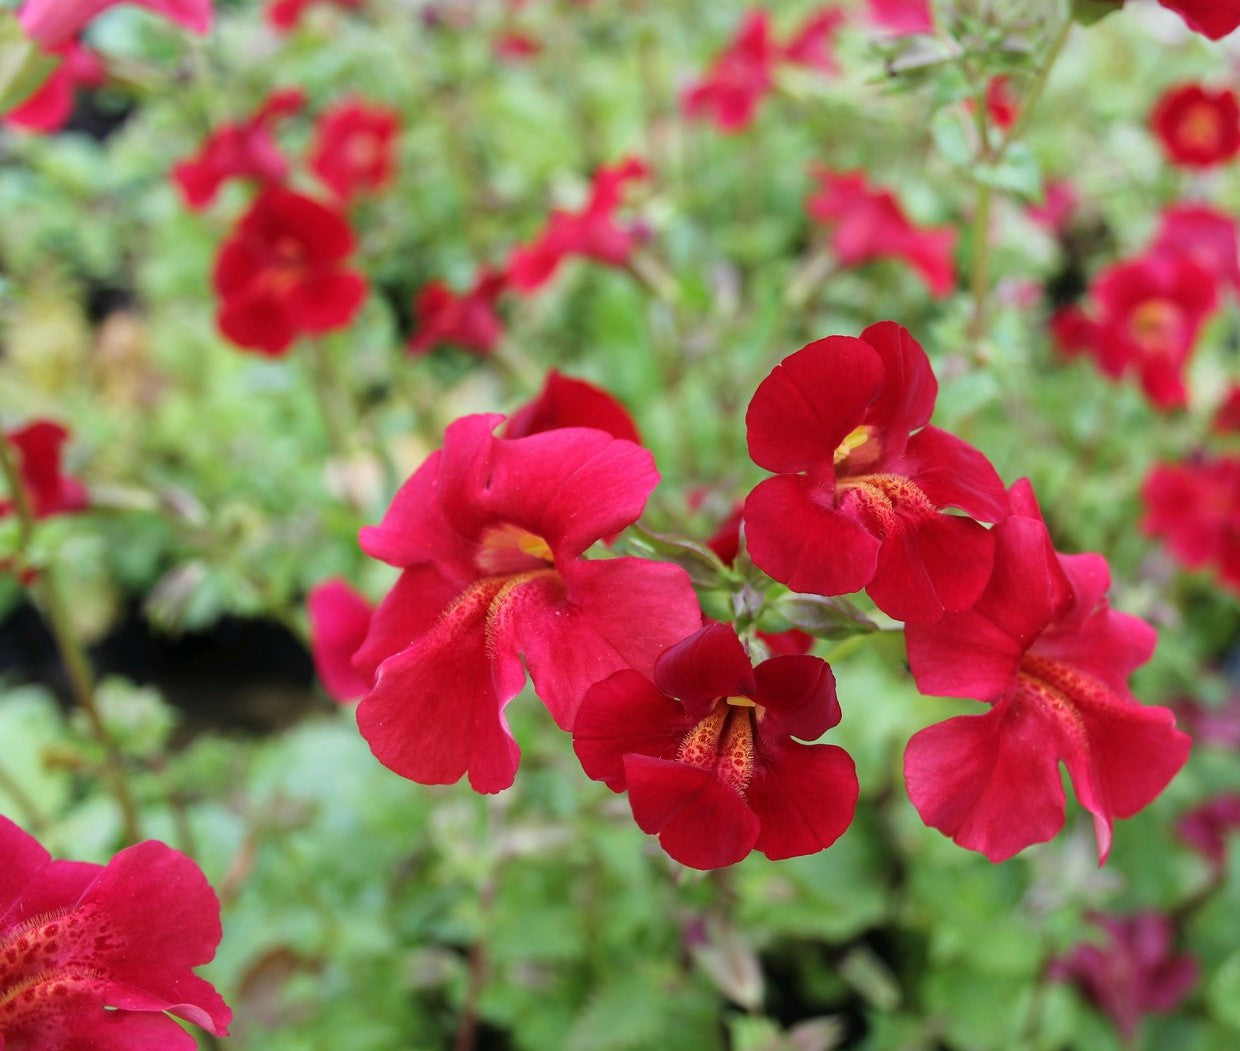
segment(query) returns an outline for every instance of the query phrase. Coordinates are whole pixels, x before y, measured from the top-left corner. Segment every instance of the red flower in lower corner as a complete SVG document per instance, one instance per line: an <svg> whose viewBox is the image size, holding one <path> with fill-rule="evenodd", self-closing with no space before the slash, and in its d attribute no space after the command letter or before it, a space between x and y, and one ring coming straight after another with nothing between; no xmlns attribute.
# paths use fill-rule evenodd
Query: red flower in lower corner
<svg viewBox="0 0 1240 1051"><path fill-rule="evenodd" d="M103 63L97 54L75 42L71 41L51 50L62 59L60 63L42 85L20 105L4 113L3 122L32 132L48 134L60 130L72 115L77 87L94 88L104 83L106 73Z"/></svg>
<svg viewBox="0 0 1240 1051"><path fill-rule="evenodd" d="M583 558L586 548L635 522L658 478L649 451L595 429L569 427L511 440L492 434L503 417L477 414L456 421L445 431L444 444L401 488L380 525L363 529L359 540L366 553L404 570L374 614L366 640L352 663L362 675L375 674L375 684L357 709L359 728L380 761L403 776L422 783L453 783L466 773L475 791L496 793L512 784L520 755L502 713L528 677L560 728L571 729L580 699L591 684L625 667L649 673L659 652L700 625L700 610L687 574L678 567L636 558Z"/></svg>
<svg viewBox="0 0 1240 1051"><path fill-rule="evenodd" d="M1240 457L1224 456L1190 463L1156 465L1144 482L1141 493L1146 507L1141 529L1147 534L1163 538L1174 556L1188 568L1212 567L1231 590L1240 593Z"/></svg>
<svg viewBox="0 0 1240 1051"><path fill-rule="evenodd" d="M890 191L869 187L865 172L834 173L820 170L816 175L821 189L806 199L806 210L812 218L830 228L830 247L841 266L852 267L880 258L892 257L904 260L918 273L935 297L950 295L956 283L952 253L958 236L954 227L918 227L909 220L894 195Z"/></svg>
<svg viewBox="0 0 1240 1051"><path fill-rule="evenodd" d="M1150 117L1151 125L1169 160L1176 164L1194 168L1206 168L1225 162L1240 153L1240 106L1234 93L1229 89L1209 90L1201 85L1190 83L1171 88L1161 96Z"/></svg>
<svg viewBox="0 0 1240 1051"><path fill-rule="evenodd" d="M318 122L315 142L310 155L310 168L343 201L350 201L362 193L378 191L389 182L393 173L394 140L399 128L398 114L388 107L347 98L324 112Z"/></svg>
<svg viewBox="0 0 1240 1051"><path fill-rule="evenodd" d="M214 286L221 299L217 320L221 333L238 345L271 356L279 356L302 333L319 334L348 325L363 303L367 286L363 276L344 267L355 246L355 238L347 223L337 212L314 200L280 186L269 186L258 196L220 252L214 271Z"/></svg>
<svg viewBox="0 0 1240 1051"><path fill-rule="evenodd" d="M41 519L57 514L78 512L88 505L87 491L80 481L62 473L62 458L61 447L68 437L68 431L59 424L45 420L37 420L21 428L5 433L3 437L17 457L17 466L33 516ZM0 518L10 514L14 511L14 500L0 498Z"/></svg>
<svg viewBox="0 0 1240 1051"><path fill-rule="evenodd" d="M844 594L865 588L879 609L901 620L930 620L972 604L990 577L994 545L991 533L978 522L996 522L1007 515L1007 494L993 467L980 452L940 428L928 426L938 388L925 352L905 329L890 320L870 326L859 337L833 336L814 342L784 360L757 388L747 411L749 453L756 464L776 474L751 490L744 507L746 538L754 564L795 591L826 595ZM970 517L947 513L946 508L960 508Z"/></svg>
<svg viewBox="0 0 1240 1051"><path fill-rule="evenodd" d="M17 1051L195 1051L197 1040L163 1012L171 1013L218 1036L226 1036L232 1013L211 985L192 971L211 960L221 937L218 899L193 860L159 842L147 841L117 853L107 865L53 860L37 841L7 819L0 816L0 1000L0 1048Z"/></svg>
<svg viewBox="0 0 1240 1051"><path fill-rule="evenodd" d="M831 845L851 823L859 790L852 758L838 746L800 743L815 740L841 720L833 673L824 660L808 656L778 656L753 667L732 627L712 623L666 651L654 665L653 680L635 671L620 671L592 687L585 696L573 728L574 748L587 774L618 792L627 791L635 820L645 833L658 834L661 846L674 859L693 868L708 869L734 864L756 849L774 860L814 853Z"/></svg>
<svg viewBox="0 0 1240 1051"><path fill-rule="evenodd" d="M1066 956L1052 962L1048 974L1053 979L1077 984L1089 999L1108 1017L1126 1040L1134 1039L1144 1016L1151 1013L1171 1011L1182 1001L1198 980L1199 970L1194 958L1174 953L1175 929L1170 917L1154 912L1142 912L1127 916L1117 916L1095 913L1089 918L1107 937L1103 945L1081 944Z"/></svg>
<svg viewBox="0 0 1240 1051"><path fill-rule="evenodd" d="M413 303L415 327L408 341L408 350L414 354L423 354L442 344L450 344L483 356L490 354L503 336L503 324L496 310L496 302L508 283L507 273L484 268L478 275L472 287L463 293L457 293L441 280L431 281L418 292Z"/></svg>
<svg viewBox="0 0 1240 1051"><path fill-rule="evenodd" d="M997 863L1036 843L1051 839L1063 825L1065 801L1058 764L1063 760L1082 806L1093 815L1100 862L1110 853L1113 818L1132 816L1158 796L1187 759L1190 741L1167 708L1140 705L1130 694L1125 680L1153 651L1156 633L1145 622L1111 609L1105 597L1110 573L1103 557L1091 554L1064 556L1054 550L1027 480L1012 487L1012 515L994 528L996 547L993 575L972 609L948 614L935 623L906 625L909 664L919 691L929 695L973 698L992 705L985 715L955 717L915 733L905 752L905 778L910 798L924 822Z"/></svg>

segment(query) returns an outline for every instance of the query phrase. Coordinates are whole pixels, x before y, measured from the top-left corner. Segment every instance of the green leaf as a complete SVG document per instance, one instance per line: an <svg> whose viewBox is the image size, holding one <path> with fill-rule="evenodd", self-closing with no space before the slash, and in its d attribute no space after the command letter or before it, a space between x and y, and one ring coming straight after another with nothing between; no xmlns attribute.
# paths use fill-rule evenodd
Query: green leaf
<svg viewBox="0 0 1240 1051"><path fill-rule="evenodd" d="M1240 952L1236 952L1226 959L1215 973L1206 990L1207 1003L1211 1014L1222 1023L1236 1030L1240 1030Z"/></svg>
<svg viewBox="0 0 1240 1051"><path fill-rule="evenodd" d="M834 638L873 633L879 630L879 626L848 600L837 596L831 597L797 594L790 594L776 603L776 612L787 620L789 626L799 629L817 637ZM763 623L764 631L769 627Z"/></svg>
<svg viewBox="0 0 1240 1051"><path fill-rule="evenodd" d="M621 541L621 547L628 553L642 557L671 562L685 569L696 586L706 588L715 588L723 586L727 569L716 555L708 547L683 537L653 533L634 525L626 533Z"/></svg>
<svg viewBox="0 0 1240 1051"><path fill-rule="evenodd" d="M1000 162L993 165L978 165L974 171L974 177L980 182L994 188L1014 193L1031 202L1038 200L1042 193L1043 182L1041 172L1036 160L1026 144L1017 142L1008 149Z"/></svg>
<svg viewBox="0 0 1240 1051"><path fill-rule="evenodd" d="M61 61L58 57L42 52L35 43L25 36L15 16L8 11L0 12L0 113L5 113L23 103L45 82Z"/></svg>
<svg viewBox="0 0 1240 1051"><path fill-rule="evenodd" d="M940 154L951 164L962 167L968 166L971 161L971 152L959 114L954 109L944 108L936 112L931 121L930 128L932 138Z"/></svg>
<svg viewBox="0 0 1240 1051"><path fill-rule="evenodd" d="M1071 0L1071 11L1073 19L1081 25L1090 25L1119 10L1121 3L1116 0Z"/></svg>

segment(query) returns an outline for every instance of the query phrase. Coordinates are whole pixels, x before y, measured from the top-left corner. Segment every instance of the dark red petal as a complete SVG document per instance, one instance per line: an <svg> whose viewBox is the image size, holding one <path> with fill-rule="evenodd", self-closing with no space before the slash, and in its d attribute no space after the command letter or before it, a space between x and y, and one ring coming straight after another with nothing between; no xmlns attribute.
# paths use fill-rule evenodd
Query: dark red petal
<svg viewBox="0 0 1240 1051"><path fill-rule="evenodd" d="M884 376L881 391L869 409L865 421L885 435L890 434L903 443L904 436L924 426L930 420L937 394L937 383L924 350L905 328L893 321L882 321L867 327L859 337L877 352L883 364Z"/></svg>
<svg viewBox="0 0 1240 1051"><path fill-rule="evenodd" d="M979 521L993 523L1001 522L1009 514L1009 498L1001 479L989 461L981 452L947 432L929 425L910 439L898 472L910 477L936 508L958 508Z"/></svg>
<svg viewBox="0 0 1240 1051"><path fill-rule="evenodd" d="M381 763L403 776L423 784L452 784L467 772L471 786L478 792L499 792L512 784L520 755L502 711L519 689L525 673L515 652L488 646L487 623L490 607L505 581L490 578L475 585L424 634L380 666L376 685L357 710L358 728Z"/></svg>
<svg viewBox="0 0 1240 1051"><path fill-rule="evenodd" d="M703 870L727 866L741 860L752 850L760 831L759 821L738 792L708 769L630 753L623 759L631 807L638 826L647 833L659 835L660 844L668 855L686 866Z"/></svg>
<svg viewBox="0 0 1240 1051"><path fill-rule="evenodd" d="M813 853L829 846L847 829L853 818L859 791L854 762L847 752L836 746L798 744L794 742L784 742L774 747L765 746L746 793L749 805L762 824L755 847L773 861Z"/></svg>
<svg viewBox="0 0 1240 1051"><path fill-rule="evenodd" d="M352 658L366 638L373 612L369 601L340 578L334 578L313 587L307 598L311 651L319 678L329 695L341 702L356 700L370 690L371 678L353 669Z"/></svg>
<svg viewBox="0 0 1240 1051"><path fill-rule="evenodd" d="M617 671L630 667L649 677L657 657L670 645L700 627L701 616L697 598L687 574L677 566L634 558L577 561L565 567L563 582L549 574L531 584L519 616L504 622L511 625L512 646L522 652L536 691L561 729L571 729L582 697L591 686Z"/></svg>
<svg viewBox="0 0 1240 1051"><path fill-rule="evenodd" d="M278 356L287 351L298 334L297 326L283 302L267 296L224 299L217 315L217 324L222 334L239 347L257 350L269 356Z"/></svg>
<svg viewBox="0 0 1240 1051"><path fill-rule="evenodd" d="M883 387L883 362L871 345L853 337L832 336L813 342L785 359L759 384L746 413L749 455L756 464L772 472L791 473L813 469L822 473L832 465L834 453L845 437L862 423L863 417Z"/></svg>
<svg viewBox="0 0 1240 1051"><path fill-rule="evenodd" d="M754 671L749 658L734 629L729 625L710 623L667 649L656 660L653 677L660 690L686 704L695 722L706 716L717 698L732 696L754 697L756 689Z"/></svg>
<svg viewBox="0 0 1240 1051"><path fill-rule="evenodd" d="M761 735L765 739L782 735L792 735L806 741L813 741L840 722L841 712L836 693L835 677L829 663L819 658L806 655L775 656L759 664L755 670L757 689L751 696L765 711L760 726Z"/></svg>
<svg viewBox="0 0 1240 1051"><path fill-rule="evenodd" d="M746 499L744 510L745 533L750 555L757 567L795 591L825 595L847 594L861 589L873 578L881 542L853 520L815 501L811 494L815 485L807 478L780 475L759 483Z"/></svg>
<svg viewBox="0 0 1240 1051"><path fill-rule="evenodd" d="M353 272L332 271L315 275L304 282L297 299L301 327L307 332L322 333L346 326L352 321L363 304L367 293L367 282L361 275Z"/></svg>
<svg viewBox="0 0 1240 1051"><path fill-rule="evenodd" d="M442 614L466 588L443 576L433 565L423 564L406 569L370 617L367 633L352 655L352 668L367 681L367 693L380 663L400 651L434 627Z"/></svg>
<svg viewBox="0 0 1240 1051"><path fill-rule="evenodd" d="M925 823L949 836L960 846L981 852L993 862L1004 861L1029 845L1051 839L1063 825L1065 800L1059 771L1056 735L1030 707L1005 700L984 715L956 717L917 732L910 740L905 752L904 771L908 795Z"/></svg>
<svg viewBox="0 0 1240 1051"><path fill-rule="evenodd" d="M587 775L593 779L604 781L614 792L625 790L624 755L632 753L664 759L674 758L685 735L694 725L683 706L660 691L646 676L631 670L622 670L595 684L586 692L573 724L573 747Z"/></svg>

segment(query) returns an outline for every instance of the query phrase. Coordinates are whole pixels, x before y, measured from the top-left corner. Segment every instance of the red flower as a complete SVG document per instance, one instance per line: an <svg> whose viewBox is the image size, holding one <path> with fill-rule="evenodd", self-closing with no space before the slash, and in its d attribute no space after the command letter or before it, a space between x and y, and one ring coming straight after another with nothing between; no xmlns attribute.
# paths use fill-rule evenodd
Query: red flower
<svg viewBox="0 0 1240 1051"><path fill-rule="evenodd" d="M513 412L500 432L504 438L516 438L564 427L590 427L604 431L616 438L628 440L640 445L641 439L632 418L622 404L608 392L585 381L566 376L553 368L548 374L542 390L536 398Z"/></svg>
<svg viewBox="0 0 1240 1051"><path fill-rule="evenodd" d="M1146 511L1141 527L1146 534L1163 538L1174 556L1184 565L1193 568L1211 565L1225 584L1240 594L1240 458L1231 455L1179 465L1158 463L1147 477L1141 489Z"/></svg>
<svg viewBox="0 0 1240 1051"><path fill-rule="evenodd" d="M542 49L542 43L530 34L517 30L510 30L499 35L494 42L493 51L496 56L507 61L517 62L526 60L540 53Z"/></svg>
<svg viewBox="0 0 1240 1051"><path fill-rule="evenodd" d="M1057 233L1064 231L1079 202L1079 197L1073 185L1068 180L1059 179L1048 181L1044 187L1044 199L1042 204L1029 206L1025 213L1035 222Z"/></svg>
<svg viewBox="0 0 1240 1051"><path fill-rule="evenodd" d="M1018 103L1011 90L1010 78L1006 75L999 75L989 78L985 99L987 111L990 121L997 127L1003 130L1010 129L1015 122L1018 112Z"/></svg>
<svg viewBox="0 0 1240 1051"><path fill-rule="evenodd" d="M1158 231L1150 250L1152 254L1184 254L1213 276L1217 284L1225 283L1240 289L1240 265L1238 259L1236 221L1231 216L1201 204L1179 204L1165 210L1162 214Z"/></svg>
<svg viewBox="0 0 1240 1051"><path fill-rule="evenodd" d="M933 17L929 0L868 0L869 17L872 22L897 34L924 33L934 33Z"/></svg>
<svg viewBox="0 0 1240 1051"><path fill-rule="evenodd" d="M1176 13L1181 16L1190 29L1216 40L1226 36L1240 26L1240 4L1235 0L1157 0L1163 7ZM1125 0L1112 0L1121 5Z"/></svg>
<svg viewBox="0 0 1240 1051"><path fill-rule="evenodd" d="M36 518L45 518L53 515L80 511L89 504L86 488L75 478L62 474L61 446L68 437L67 429L56 423L45 420L37 420L19 429L6 432L4 437L17 458L17 466L31 511ZM0 499L0 517L12 514L14 507L13 501Z"/></svg>
<svg viewBox="0 0 1240 1051"><path fill-rule="evenodd" d="M971 610L949 613L933 624L908 624L906 630L909 663L919 691L931 695L974 698L992 705L985 715L956 717L917 732L905 752L905 777L910 799L926 823L997 863L1033 844L1051 839L1063 824L1065 803L1058 763L1064 761L1082 806L1093 814L1100 862L1109 854L1114 817L1130 817L1154 799L1186 761L1190 742L1167 708L1142 706L1128 692L1126 677L1149 658L1155 643L1155 631L1139 619L1111 610L1105 598L1110 573L1103 557L1090 554L1063 556L1053 549L1027 480L1012 487L1012 515L995 527L995 569L985 590Z"/></svg>
<svg viewBox="0 0 1240 1051"><path fill-rule="evenodd" d="M219 1036L225 1036L232 1013L211 985L193 973L193 968L211 961L221 936L218 899L193 860L157 841L147 841L117 853L107 865L53 860L37 841L6 818L0 817L0 1012L0 1047L13 1051L195 1051L197 1040L162 1012L169 1012Z"/></svg>
<svg viewBox="0 0 1240 1051"><path fill-rule="evenodd" d="M498 792L513 783L519 754L503 716L503 708L522 688L526 673L559 726L570 729L582 694L595 682L624 667L649 672L660 651L701 624L697 600L686 574L678 567L631 558L583 559L586 548L636 521L658 477L648 451L594 429L568 427L517 439L495 438L491 432L503 417L482 415L459 419L446 430L444 443L401 489L380 525L362 530L361 545L368 554L403 569L403 575L377 609L354 666L364 675L377 670L376 684L358 708L359 728L380 761L403 776L424 783L452 783L465 774L478 792Z"/></svg>
<svg viewBox="0 0 1240 1051"><path fill-rule="evenodd" d="M47 134L57 131L66 124L72 114L77 86L98 87L105 81L105 68L98 55L72 40L50 50L63 59L44 83L20 105L3 114L3 122L30 131Z"/></svg>
<svg viewBox="0 0 1240 1051"><path fill-rule="evenodd" d="M1216 433L1223 434L1240 432L1240 383L1233 383L1226 393L1213 419L1212 428Z"/></svg>
<svg viewBox="0 0 1240 1051"><path fill-rule="evenodd" d="M353 668L352 659L361 646L368 632L372 615L372 607L368 600L341 579L333 578L313 587L307 597L311 651L317 674L327 693L341 703L357 700L371 690L373 679L363 675Z"/></svg>
<svg viewBox="0 0 1240 1051"><path fill-rule="evenodd" d="M1151 115L1151 125L1169 159L1174 163L1190 167L1203 168L1221 163L1240 153L1240 106L1234 93L1228 89L1209 91L1198 84L1185 84L1170 89L1161 96Z"/></svg>
<svg viewBox="0 0 1240 1051"><path fill-rule="evenodd" d="M250 178L262 183L281 183L288 175L288 165L275 142L273 131L276 123L300 110L306 99L299 89L283 89L272 93L256 113L245 121L221 125L206 139L196 156L177 163L171 172L189 209L200 210L211 203L224 182L231 178Z"/></svg>
<svg viewBox="0 0 1240 1051"><path fill-rule="evenodd" d="M1188 398L1182 375L1202 327L1218 304L1215 279L1188 254L1156 252L1114 264L1097 275L1091 289L1098 310L1093 318L1074 309L1052 323L1052 332L1064 353L1091 352L1104 374L1116 379L1135 371L1148 398L1160 410L1183 406Z"/></svg>
<svg viewBox="0 0 1240 1051"><path fill-rule="evenodd" d="M531 244L516 247L510 256L508 272L513 289L526 293L534 291L551 280L564 257L580 255L611 266L624 266L642 235L637 228L617 224L613 215L621 205L625 183L647 177L647 166L637 158L628 158L615 166L600 168L595 174L589 199L583 209L577 212L554 210L543 232Z"/></svg>
<svg viewBox="0 0 1240 1051"><path fill-rule="evenodd" d="M373 192L387 184L393 173L393 141L399 126L397 113L388 107L368 104L357 99L346 99L325 112L318 123L316 142L311 153L310 168L342 200L350 200L364 192Z"/></svg>
<svg viewBox="0 0 1240 1051"><path fill-rule="evenodd" d="M1125 1039L1130 1040L1136 1035L1142 1017L1148 1013L1171 1011L1181 1002L1198 980L1198 967L1193 957L1173 954L1174 928L1169 918L1156 912L1141 912L1126 917L1092 914L1090 920L1108 936L1104 946L1081 944L1067 956L1053 962L1047 974L1054 979L1077 984L1097 1007L1108 1016Z"/></svg>
<svg viewBox="0 0 1240 1051"><path fill-rule="evenodd" d="M316 0L272 0L266 10L267 21L278 33L287 33L297 26L303 16L305 9L313 4ZM359 10L366 0L330 0L335 6L348 10Z"/></svg>
<svg viewBox="0 0 1240 1051"><path fill-rule="evenodd" d="M837 173L821 171L816 174L822 188L806 199L806 209L811 217L831 228L831 247L841 266L854 266L881 257L897 257L905 260L920 274L933 295L941 297L949 294L956 285L952 254L957 235L953 227L922 228L914 226L905 215L897 200L890 192L869 188L865 172Z"/></svg>
<svg viewBox="0 0 1240 1051"><path fill-rule="evenodd" d="M844 12L837 8L827 7L808 16L793 34L787 45L780 49L780 57L792 63L813 68L825 73L835 73L838 68L833 52L834 34L846 20Z"/></svg>
<svg viewBox="0 0 1240 1051"><path fill-rule="evenodd" d="M654 667L653 681L636 671L620 671L588 690L573 728L574 748L587 774L618 792L627 790L634 818L645 833L658 834L661 847L674 859L692 868L707 869L734 864L755 848L773 860L814 853L831 845L851 824L858 793L855 767L849 755L838 746L809 744L841 720L833 673L825 661L810 656L778 656L753 667L732 627L712 623L661 654Z"/></svg>
<svg viewBox="0 0 1240 1051"><path fill-rule="evenodd" d="M285 188L273 185L263 189L221 250L215 266L214 286L222 301L217 319L221 332L239 346L271 356L280 356L300 333L321 333L348 325L361 306L366 294L366 282L360 274L344 269L343 263L354 247L354 236L344 219L328 207Z"/></svg>
<svg viewBox="0 0 1240 1051"><path fill-rule="evenodd" d="M55 49L73 39L100 12L118 3L129 2L158 14L196 33L204 34L210 29L212 18L212 0L26 0L19 11L18 19L27 36L38 43L46 50Z"/></svg>
<svg viewBox="0 0 1240 1051"><path fill-rule="evenodd" d="M1226 865L1227 842L1226 837L1240 827L1240 793L1228 792L1216 796L1181 815L1175 826L1176 835L1185 843L1204 856L1214 870L1217 876L1221 876Z"/></svg>
<svg viewBox="0 0 1240 1051"><path fill-rule="evenodd" d="M464 293L454 293L444 282L435 280L423 287L415 298L413 309L417 324L408 341L408 349L415 354L422 354L441 344L452 344L481 355L488 355L503 336L503 325L495 309L495 305L508 280L506 272L484 269L479 274L472 288Z"/></svg>
<svg viewBox="0 0 1240 1051"><path fill-rule="evenodd" d="M682 107L687 117L712 120L724 132L737 132L750 124L761 101L773 86L773 67L779 56L779 49L772 37L768 11L758 8L746 14L734 38L714 60L704 77L687 88L681 96Z"/></svg>
<svg viewBox="0 0 1240 1051"><path fill-rule="evenodd" d="M994 543L989 531L971 519L942 511L955 506L977 519L994 522L1007 516L1007 497L1001 481L983 454L943 430L928 425L938 388L923 348L895 322L881 322L864 330L859 338L833 336L814 342L784 360L759 386L747 410L749 453L754 462L777 475L760 483L746 498L744 513L750 555L759 568L796 591L835 596L865 588L878 607L899 620L933 620L948 610L965 609L977 598L990 575Z"/></svg>

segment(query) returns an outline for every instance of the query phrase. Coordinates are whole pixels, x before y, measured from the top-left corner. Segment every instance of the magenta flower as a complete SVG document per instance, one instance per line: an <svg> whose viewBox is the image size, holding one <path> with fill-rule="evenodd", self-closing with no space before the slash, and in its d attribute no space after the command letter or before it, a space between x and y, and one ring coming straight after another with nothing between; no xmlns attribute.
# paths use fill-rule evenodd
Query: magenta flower
<svg viewBox="0 0 1240 1051"><path fill-rule="evenodd" d="M77 479L62 473L62 458L61 447L68 437L68 431L57 423L46 420L37 420L18 429L7 432L2 436L16 455L18 469L34 518L45 518L53 515L80 511L88 505L89 498L85 487ZM13 500L0 498L0 518L13 513Z"/></svg>
<svg viewBox="0 0 1240 1051"><path fill-rule="evenodd" d="M1221 877L1226 866L1227 837L1240 828L1240 792L1226 792L1215 796L1181 815L1175 826L1176 835L1185 843L1201 854L1209 862L1217 878Z"/></svg>
<svg viewBox="0 0 1240 1051"><path fill-rule="evenodd" d="M169 1012L218 1036L226 1036L232 1013L211 984L193 973L193 968L210 961L221 937L218 899L193 860L157 841L147 841L117 853L107 865L53 860L36 840L6 818L0 819L0 1049L17 1051L194 1051L198 1041L163 1012Z"/></svg>
<svg viewBox="0 0 1240 1051"><path fill-rule="evenodd" d="M1142 490L1145 512L1141 525L1143 533L1163 539L1176 559L1188 568L1213 567L1225 586L1240 594L1240 456L1218 456L1181 464L1160 463L1155 465L1143 483Z"/></svg>
<svg viewBox="0 0 1240 1051"><path fill-rule="evenodd" d="M508 284L507 272L483 269L477 276L472 287L462 293L454 292L444 281L432 280L420 290L413 301L415 327L408 340L408 350L414 354L423 354L442 344L452 344L482 356L490 354L503 336L503 324L496 310L497 300Z"/></svg>
<svg viewBox="0 0 1240 1051"><path fill-rule="evenodd" d="M2 122L36 133L49 134L59 130L68 122L72 114L78 87L93 88L102 85L106 78L106 70L100 56L73 40L51 50L62 59L60 63L37 90L18 106L3 113Z"/></svg>
<svg viewBox="0 0 1240 1051"><path fill-rule="evenodd" d="M362 530L360 543L367 554L404 569L401 577L375 612L367 638L353 664L362 675L376 673L375 685L358 707L358 726L379 760L401 775L423 783L452 783L466 773L475 791L496 793L512 784L520 755L502 713L522 687L527 670L537 693L561 728L570 729L585 689L614 671L631 667L648 674L662 650L700 625L700 611L687 575L679 567L632 558L583 559L586 548L635 522L658 478L650 453L595 429L568 427L516 439L496 438L492 433L503 417L479 414L458 420L446 429L444 444L402 487L380 525Z"/></svg>
<svg viewBox="0 0 1240 1051"><path fill-rule="evenodd" d="M1101 1012L1107 1015L1126 1041L1136 1036L1142 1017L1150 1013L1171 1011L1182 1001L1197 982L1199 970L1193 957L1174 954L1174 926L1168 917L1156 912L1140 912L1129 916L1117 916L1095 913L1089 919L1108 936L1104 945L1080 944L1068 955L1053 962L1047 974L1055 980L1076 983Z"/></svg>
<svg viewBox="0 0 1240 1051"><path fill-rule="evenodd" d="M511 413L501 432L503 437L515 438L564 427L590 427L604 431L615 437L641 444L639 433L627 409L610 393L588 382L569 377L552 368L548 374L542 389L536 398Z"/></svg>
<svg viewBox="0 0 1240 1051"><path fill-rule="evenodd" d="M934 31L933 17L929 0L867 0L869 19L875 24L896 34L929 33Z"/></svg>
<svg viewBox="0 0 1240 1051"><path fill-rule="evenodd" d="M955 717L914 734L905 752L905 778L910 798L925 823L998 863L1034 843L1050 840L1063 825L1065 800L1058 763L1064 762L1082 806L1093 814L1100 864L1110 851L1113 818L1131 816L1154 800L1186 761L1190 743L1167 708L1143 706L1131 696L1125 681L1154 649L1155 633L1144 621L1112 610L1105 599L1110 573L1103 557L1091 554L1065 556L1054 551L1027 480L1012 486L1012 515L993 529L996 547L992 578L972 609L949 613L936 623L906 625L909 664L919 691L931 695L974 698L992 705L985 715Z"/></svg>
<svg viewBox="0 0 1240 1051"><path fill-rule="evenodd" d="M394 109L355 98L347 98L337 103L320 117L310 158L310 169L343 201L350 201L364 193L377 191L389 183L393 175L395 137L399 129L399 117Z"/></svg>
<svg viewBox="0 0 1240 1051"><path fill-rule="evenodd" d="M1168 208L1161 215L1159 228L1151 249L1151 253L1181 253L1187 255L1204 270L1213 275L1217 283L1240 288L1240 263L1238 257L1236 220L1230 215L1201 204L1185 203Z"/></svg>
<svg viewBox="0 0 1240 1051"><path fill-rule="evenodd" d="M203 34L209 31L212 20L212 0L26 0L19 11L18 19L27 36L48 51L70 41L94 18L105 9L121 2L129 2L158 14L196 33Z"/></svg>
<svg viewBox="0 0 1240 1051"><path fill-rule="evenodd" d="M751 123L760 102L774 86L773 71L781 50L772 37L769 13L757 7L746 14L734 37L723 51L718 54L703 77L684 91L681 101L683 111L690 118L711 119L719 129L729 133L740 131Z"/></svg>
<svg viewBox="0 0 1240 1051"><path fill-rule="evenodd" d="M310 630L310 647L316 671L325 690L336 701L346 703L359 699L368 692L373 684L373 678L362 675L353 667L352 658L361 646L368 632L373 611L369 601L340 578L332 578L313 587L306 598Z"/></svg>
<svg viewBox="0 0 1240 1051"><path fill-rule="evenodd" d="M690 867L708 869L734 864L755 849L774 860L814 853L832 844L851 823L859 790L852 758L838 746L809 744L841 721L834 676L827 662L811 656L777 656L753 667L732 627L712 623L665 651L654 666L653 680L635 671L620 671L592 687L586 694L573 728L574 748L587 774L618 792L627 791L634 818L643 831L657 836L668 855Z"/></svg>
<svg viewBox="0 0 1240 1051"><path fill-rule="evenodd" d="M994 543L989 531L972 519L997 522L1007 515L1007 497L1001 480L981 453L945 431L928 425L938 388L925 352L904 328L890 321L870 326L857 338L835 335L812 343L784 360L759 386L747 410L749 452L755 463L777 475L758 484L745 501L746 537L754 564L795 591L835 596L865 588L879 608L900 620L929 620L971 605L990 577ZM972 518L944 513L947 507L959 508Z"/></svg>

